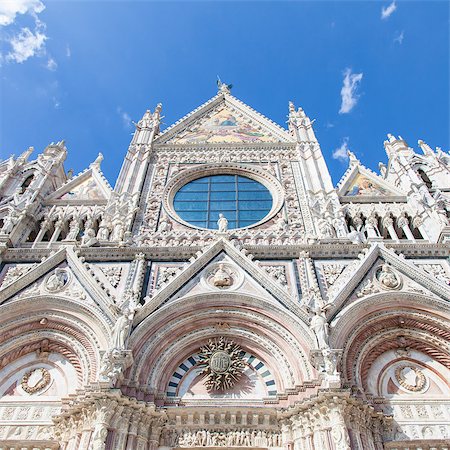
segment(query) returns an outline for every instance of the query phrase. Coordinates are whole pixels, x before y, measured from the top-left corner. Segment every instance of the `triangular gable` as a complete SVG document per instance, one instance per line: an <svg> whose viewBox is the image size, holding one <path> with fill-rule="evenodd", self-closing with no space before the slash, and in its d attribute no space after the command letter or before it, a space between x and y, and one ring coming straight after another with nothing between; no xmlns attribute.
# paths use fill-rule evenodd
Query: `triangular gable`
<svg viewBox="0 0 450 450"><path fill-rule="evenodd" d="M243 144L262 143L295 142L288 132L270 120L229 94L219 94L177 122L166 130L155 140L155 144L183 145L196 144Z"/></svg>
<svg viewBox="0 0 450 450"><path fill-rule="evenodd" d="M81 285L99 307L110 319L114 318L112 303L112 299L107 298L106 294L90 274L84 266L85 263L80 260L71 247L64 247L42 262L38 264L11 283L0 289L0 305L15 295L49 273L52 270L56 268L66 261L68 266L79 281L80 287Z"/></svg>
<svg viewBox="0 0 450 450"><path fill-rule="evenodd" d="M344 271L334 285L335 289L328 292L329 296L328 301L332 306L329 312L331 318L335 316L341 309L347 300L358 287L362 287L363 281L366 276L372 269L379 259L382 259L405 277L421 286L427 291L432 293L442 299L446 299L450 301L450 287L431 276L411 262L402 257L398 256L395 252L386 248L383 244L376 243L372 245L366 254L360 261L355 264L350 264Z"/></svg>
<svg viewBox="0 0 450 450"><path fill-rule="evenodd" d="M135 324L139 323L173 296L211 262L223 251L230 259L234 263L245 271L270 294L278 301L301 318L307 322L309 317L287 290L280 285L276 280L272 279L266 271L247 256L244 251L239 251L227 240L221 238L214 243L196 258L191 258L190 264L180 271L165 285L158 290L153 297L149 299L143 308L138 311L135 317Z"/></svg>
<svg viewBox="0 0 450 450"><path fill-rule="evenodd" d="M406 194L373 172L358 163L351 165L341 180L338 185L338 195L342 197L350 197L356 201L359 199L386 197L404 197Z"/></svg>
<svg viewBox="0 0 450 450"><path fill-rule="evenodd" d="M91 201L107 202L112 192L112 188L106 180L101 172L91 167L90 168L81 173L69 181L47 197L45 201L61 201L65 203L73 201L75 202L84 201L82 202Z"/></svg>

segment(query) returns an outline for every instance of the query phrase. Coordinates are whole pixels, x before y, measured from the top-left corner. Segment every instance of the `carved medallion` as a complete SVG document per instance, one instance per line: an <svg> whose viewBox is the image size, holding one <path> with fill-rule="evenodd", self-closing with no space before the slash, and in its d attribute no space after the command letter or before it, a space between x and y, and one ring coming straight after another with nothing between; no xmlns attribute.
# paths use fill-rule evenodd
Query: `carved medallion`
<svg viewBox="0 0 450 450"><path fill-rule="evenodd" d="M227 262L217 262L210 265L201 279L203 286L210 290L234 290L238 289L244 280L244 276L238 268Z"/></svg>
<svg viewBox="0 0 450 450"><path fill-rule="evenodd" d="M210 367L212 371L218 374L225 373L229 368L231 364L231 359L228 353L227 353L223 351L218 351L213 354L210 359Z"/></svg>
<svg viewBox="0 0 450 450"><path fill-rule="evenodd" d="M23 377L21 381L21 386L23 390L29 394L34 394L48 387L51 381L51 376L47 369L43 368L39 368L37 369L33 369L27 372Z"/></svg>
<svg viewBox="0 0 450 450"><path fill-rule="evenodd" d="M55 293L60 291L65 288L69 281L69 273L65 269L57 268L48 276L45 282L45 288L50 292Z"/></svg>
<svg viewBox="0 0 450 450"><path fill-rule="evenodd" d="M402 286L402 281L399 274L388 264L384 264L376 271L376 277L382 289L387 290L399 290Z"/></svg>
<svg viewBox="0 0 450 450"><path fill-rule="evenodd" d="M241 356L243 352L240 346L232 341L222 337L218 339L209 341L208 345L201 347L199 354L200 362L201 374L206 374L205 387L210 391L225 390L232 387L240 377L245 367L244 361Z"/></svg>
<svg viewBox="0 0 450 450"><path fill-rule="evenodd" d="M395 371L395 375L396 379L400 386L407 390L411 392L418 392L424 389L426 382L426 378L422 371L419 368L405 365L397 367Z"/></svg>
<svg viewBox="0 0 450 450"><path fill-rule="evenodd" d="M229 270L226 270L223 264L220 264L219 267L214 274L213 279L212 277L212 282L214 286L224 288L224 287L228 287L232 285L234 280Z"/></svg>

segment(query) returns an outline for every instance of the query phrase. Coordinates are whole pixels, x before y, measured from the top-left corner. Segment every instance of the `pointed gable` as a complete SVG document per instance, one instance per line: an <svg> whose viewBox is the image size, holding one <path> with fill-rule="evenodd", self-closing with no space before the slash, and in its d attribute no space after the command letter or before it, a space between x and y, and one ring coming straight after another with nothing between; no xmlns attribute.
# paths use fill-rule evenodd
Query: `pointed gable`
<svg viewBox="0 0 450 450"><path fill-rule="evenodd" d="M174 271L174 275L161 285L151 298L147 298L145 306L137 312L135 322L139 323L147 316L171 299L180 296L185 296L188 292L198 296L197 287L199 279L204 280L212 277L213 268L215 273L219 267L223 264L225 272L236 278L233 285L254 294L259 293L262 298L268 298L282 305L299 316L302 320L307 321L307 315L294 297L272 277L268 277L267 271L245 254L245 250L239 251L227 240L220 238L203 252L199 252L198 258L191 258L190 263ZM219 295L222 290L213 288ZM221 292L228 292L227 289Z"/></svg>
<svg viewBox="0 0 450 450"><path fill-rule="evenodd" d="M293 138L283 129L270 120L255 111L229 94L219 94L166 130L156 139L155 143L180 145L201 144L237 144L292 142Z"/></svg>
<svg viewBox="0 0 450 450"><path fill-rule="evenodd" d="M81 201L86 202L105 202L109 199L112 189L101 173L91 168L90 168L70 180L47 198L47 201L61 201L65 203L73 201L77 202Z"/></svg>
<svg viewBox="0 0 450 450"><path fill-rule="evenodd" d="M345 307L360 300L369 295L381 293L408 293L425 294L444 301L450 301L450 287L418 267L412 262L398 255L392 250L385 247L381 244L374 244L361 259L347 265L334 284L332 289L328 291L329 302L333 305L330 312L331 317L341 313ZM382 279L384 270L387 272L386 276L392 279L384 285ZM383 266L388 266L384 269Z"/></svg>
<svg viewBox="0 0 450 450"><path fill-rule="evenodd" d="M377 202L379 197L395 197L404 196L405 194L385 180L360 164L359 163L350 166L349 168L338 185L338 194L342 197L347 197L353 201L356 201L362 199L369 199L374 198Z"/></svg>

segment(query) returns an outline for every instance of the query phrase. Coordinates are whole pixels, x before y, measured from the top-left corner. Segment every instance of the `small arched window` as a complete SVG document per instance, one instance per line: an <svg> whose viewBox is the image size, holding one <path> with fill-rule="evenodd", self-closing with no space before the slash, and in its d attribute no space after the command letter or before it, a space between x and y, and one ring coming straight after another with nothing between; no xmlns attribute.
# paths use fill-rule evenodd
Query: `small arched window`
<svg viewBox="0 0 450 450"><path fill-rule="evenodd" d="M421 178L423 182L424 182L428 189L431 189L432 187L432 183L431 181L423 169L418 169L418 174Z"/></svg>
<svg viewBox="0 0 450 450"><path fill-rule="evenodd" d="M34 178L34 175L30 175L22 182L21 187L21 193L24 193L27 188L29 187L32 182Z"/></svg>

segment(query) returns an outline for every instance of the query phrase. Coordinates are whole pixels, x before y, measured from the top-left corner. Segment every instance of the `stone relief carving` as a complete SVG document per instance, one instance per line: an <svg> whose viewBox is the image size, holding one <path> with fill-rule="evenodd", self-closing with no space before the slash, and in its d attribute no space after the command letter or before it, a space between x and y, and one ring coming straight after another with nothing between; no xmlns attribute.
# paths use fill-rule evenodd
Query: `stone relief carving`
<svg viewBox="0 0 450 450"><path fill-rule="evenodd" d="M388 264L385 263L376 269L374 274L363 283L360 289L356 292L356 296L359 298L383 291L400 290L403 286L403 281L401 275Z"/></svg>
<svg viewBox="0 0 450 450"><path fill-rule="evenodd" d="M19 264L15 266L8 268L2 283L1 286L3 288L7 287L9 285L19 278L27 273L37 266L37 263L33 264Z"/></svg>
<svg viewBox="0 0 450 450"><path fill-rule="evenodd" d="M43 390L50 385L51 381L51 377L50 373L47 369L43 368L36 368L38 369L33 369L25 373L22 379L20 384L22 388L26 393L31 394L35 394Z"/></svg>
<svg viewBox="0 0 450 450"><path fill-rule="evenodd" d="M205 386L210 391L222 391L232 387L240 378L245 367L245 364L241 356L243 352L240 346L232 341L223 337L213 340L209 340L208 344L200 348L199 356L200 366L202 370L201 374L206 374Z"/></svg>
<svg viewBox="0 0 450 450"><path fill-rule="evenodd" d="M427 380L425 375L419 368L408 365L403 365L396 368L395 372L395 376L396 380L402 387L408 391L413 392L417 392L421 391L425 388Z"/></svg>
<svg viewBox="0 0 450 450"><path fill-rule="evenodd" d="M155 288L155 290L158 290L162 285L167 283L173 278L174 278L179 271L181 267L164 267L160 266L158 269L158 277L156 281Z"/></svg>
<svg viewBox="0 0 450 450"><path fill-rule="evenodd" d="M323 264L322 267L322 272L324 276L327 286L332 286L338 278L343 271L345 267L345 265L343 264L339 264L333 263L331 264Z"/></svg>
<svg viewBox="0 0 450 450"><path fill-rule="evenodd" d="M69 273L64 269L56 268L52 274L46 279L45 283L45 287L49 292L54 293L58 292L64 289L68 283L70 278L69 277Z"/></svg>
<svg viewBox="0 0 450 450"><path fill-rule="evenodd" d="M244 275L233 265L227 262L218 262L210 265L205 272L201 279L203 285L210 290L236 290L242 283L244 279Z"/></svg>
<svg viewBox="0 0 450 450"><path fill-rule="evenodd" d="M450 278L445 269L441 264L416 264L417 266L438 280L442 281L443 282L448 285L450 285Z"/></svg>
<svg viewBox="0 0 450 450"><path fill-rule="evenodd" d="M224 288L228 287L232 285L234 281L231 274L226 270L223 264L220 264L214 275L212 279L212 284L217 287Z"/></svg>
<svg viewBox="0 0 450 450"><path fill-rule="evenodd" d="M117 287L120 281L123 269L122 267L112 266L108 267L100 267L100 269L114 288L118 288Z"/></svg>
<svg viewBox="0 0 450 450"><path fill-rule="evenodd" d="M382 289L389 290L396 290L401 288L402 282L401 278L397 272L392 269L392 267L387 264L383 264L376 272L376 277L379 282Z"/></svg>
<svg viewBox="0 0 450 450"><path fill-rule="evenodd" d="M282 442L281 433L272 431L248 429L232 430L211 430L207 429L195 430L182 430L182 431L163 429L161 437L161 446L199 447L250 447L254 446L259 447L282 447Z"/></svg>
<svg viewBox="0 0 450 450"><path fill-rule="evenodd" d="M263 265L262 267L273 277L282 285L285 286L287 285L286 270L285 266L277 265L279 266L273 266Z"/></svg>

